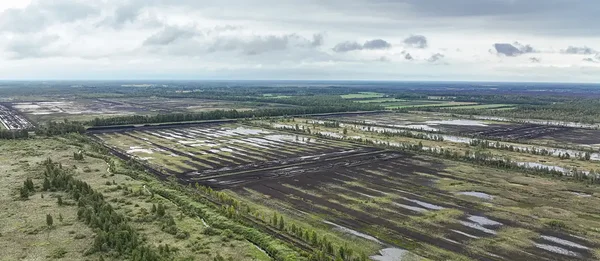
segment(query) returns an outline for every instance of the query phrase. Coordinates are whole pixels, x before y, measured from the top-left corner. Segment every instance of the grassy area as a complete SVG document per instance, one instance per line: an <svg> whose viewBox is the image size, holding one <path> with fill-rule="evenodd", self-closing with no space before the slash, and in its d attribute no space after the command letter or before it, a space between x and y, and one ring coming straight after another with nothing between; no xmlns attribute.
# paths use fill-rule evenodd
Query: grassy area
<svg viewBox="0 0 600 261"><path fill-rule="evenodd" d="M451 107L451 109L510 109L514 108L515 105L513 104L479 104L481 105L463 106Z"/></svg>
<svg viewBox="0 0 600 261"><path fill-rule="evenodd" d="M276 98L290 98L293 96L286 95L270 94L263 94L263 97Z"/></svg>
<svg viewBox="0 0 600 261"><path fill-rule="evenodd" d="M471 105L475 105L478 103L472 102L457 102L449 101L451 102L429 101L424 101L420 102L414 101L415 104L405 104L401 103L397 104L391 104L384 107L387 109L393 109L412 108L433 107L451 107L458 106Z"/></svg>
<svg viewBox="0 0 600 261"><path fill-rule="evenodd" d="M382 103L399 102L406 102L406 100L399 99L393 98L375 98L373 99L362 100L358 100L355 102L364 103Z"/></svg>
<svg viewBox="0 0 600 261"><path fill-rule="evenodd" d="M83 148L64 139L34 139L18 141L0 141L0 145L3 149L0 155L0 168L2 187L0 191L0 202L3 207L0 218L3 222L0 226L0 247L8 251L0 251L0 260L12 260L25 259L29 260L58 259L62 257L66 260L96 260L96 255L84 256L85 251L91 247L94 235L93 230L76 220L77 208L74 201L63 195L66 204L59 206L56 202L60 192L39 192L43 178L39 163L49 157L58 162L65 168L75 170L75 178L87 182L93 189L102 193L105 198L119 213L132 218L133 227L146 238L151 246L167 245L176 250L174 255L175 261L187 258L206 260L214 258L217 253L226 258L232 257L236 260L269 260L270 258L246 240L238 236L222 230L216 230L207 234L207 228L199 218L186 215L179 206L160 196L148 193L144 186L150 186L149 182L133 179L126 175L111 173L103 159L86 156L83 160L73 160L73 153ZM175 218L176 226L181 235L176 235L165 232L161 221L149 217L153 205L163 204L166 208L166 213ZM26 178L31 178L36 186L36 192L26 201L18 199L18 189ZM54 218L54 226L48 229L45 222L46 214L51 214ZM60 216L64 217L62 221L58 221Z"/></svg>
<svg viewBox="0 0 600 261"><path fill-rule="evenodd" d="M360 93L340 95L342 98L347 99L365 99L380 98L385 96L386 95L382 93L370 92L358 92Z"/></svg>

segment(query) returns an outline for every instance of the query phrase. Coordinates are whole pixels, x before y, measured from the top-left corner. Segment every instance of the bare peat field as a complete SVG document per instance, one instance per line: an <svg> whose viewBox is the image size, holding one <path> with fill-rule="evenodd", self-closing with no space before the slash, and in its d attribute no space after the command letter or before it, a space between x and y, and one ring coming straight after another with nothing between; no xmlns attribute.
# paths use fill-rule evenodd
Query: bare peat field
<svg viewBox="0 0 600 261"><path fill-rule="evenodd" d="M198 112L216 110L228 110L232 109L241 110L247 110L261 108L289 107L289 105L262 103L263 104L248 102L238 102L190 98L184 99L177 99L154 97L124 98L76 98L69 100L52 98L48 97L47 99L41 100L20 101L9 104L15 109L26 115L33 120L38 122L43 121L66 119L84 121L99 117L106 117L110 116L138 114L143 115L153 115L159 113L166 113L177 112L181 113Z"/></svg>
<svg viewBox="0 0 600 261"><path fill-rule="evenodd" d="M133 130L111 132L100 132L93 135L104 142L109 147L133 157L169 175L175 175L179 178L190 183L207 180L211 177L240 172L294 164L300 164L317 159L323 160L358 153L368 153L374 149L338 141L333 141L263 129L238 125L207 124L195 127L171 128L144 128Z"/></svg>
<svg viewBox="0 0 600 261"><path fill-rule="evenodd" d="M0 104L0 129L14 130L18 130L32 128L33 126L28 119L24 117L14 110L9 106L7 106Z"/></svg>
<svg viewBox="0 0 600 261"><path fill-rule="evenodd" d="M315 222L319 220L334 229L340 230L396 248L408 249L416 254L436 260L474 259L479 260L593 260L597 258L594 248L598 247L597 234L588 238L573 232L552 228L553 218L576 217L574 209L566 210L564 205L548 202L538 202L543 199L525 197L531 192L540 193L537 188L544 180L528 179L487 169L472 169L468 166L460 166L428 158L422 158L394 152L381 152L377 155L359 156L325 164L316 162L301 169L293 168L281 169L252 174L254 176L270 176L288 173L282 178L267 181L263 180L234 185L231 189L236 193L254 201L263 201L265 205L278 205L288 209L289 215ZM565 191L551 191L555 199L593 204L593 199L586 193L583 198L565 189ZM247 175L216 178L213 182L230 183L247 179ZM493 173L491 180L473 180L477 171ZM594 215L592 209L584 210L586 215ZM498 184L491 183L502 179L508 179ZM466 174L465 169L474 172ZM587 222L583 219L576 222ZM530 185L535 188L524 187Z"/></svg>
<svg viewBox="0 0 600 261"><path fill-rule="evenodd" d="M382 250L377 260L402 256L415 255L434 260L597 260L600 243L600 207L597 203L600 190L594 186L535 177L513 172L368 147L358 144L235 124L203 124L205 125L165 128L136 128L132 130L96 132L92 134L119 155L136 159L164 175L176 177L183 184L197 183L223 190L244 202L283 213L288 221L300 222L316 229L332 231L354 240L367 240L380 246Z"/></svg>
<svg viewBox="0 0 600 261"><path fill-rule="evenodd" d="M472 119L467 116L454 117L448 114L426 113L377 113L375 114L363 114L349 115L341 117L320 117L323 119L343 122L367 124L377 126L390 127L446 133L456 135L497 140L524 141L531 143L543 145L553 145L590 147L596 149L600 149L600 130L580 128L571 126L545 125L537 123L514 123L510 122L480 119Z"/></svg>

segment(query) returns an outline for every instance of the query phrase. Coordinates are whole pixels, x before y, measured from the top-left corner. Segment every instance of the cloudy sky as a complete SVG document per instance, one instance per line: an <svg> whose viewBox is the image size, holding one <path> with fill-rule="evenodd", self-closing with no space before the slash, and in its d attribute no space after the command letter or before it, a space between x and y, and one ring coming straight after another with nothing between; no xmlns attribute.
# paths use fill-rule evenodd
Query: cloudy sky
<svg viewBox="0 0 600 261"><path fill-rule="evenodd" d="M594 0L301 0L223 0L219 1L191 0L0 0L0 79L298 79L355 80L447 80L589 82L600 81L600 30L599 23L600 1Z"/></svg>

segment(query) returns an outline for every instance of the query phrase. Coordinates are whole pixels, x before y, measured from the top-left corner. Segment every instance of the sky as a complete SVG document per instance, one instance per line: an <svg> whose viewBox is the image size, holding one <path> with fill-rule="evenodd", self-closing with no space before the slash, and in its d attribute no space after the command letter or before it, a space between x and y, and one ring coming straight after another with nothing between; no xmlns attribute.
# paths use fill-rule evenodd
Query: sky
<svg viewBox="0 0 600 261"><path fill-rule="evenodd" d="M600 1L593 0L282 0L0 0L0 80L27 79L93 79L155 79L294 80L507 81L562 82L599 82L600 75Z"/></svg>

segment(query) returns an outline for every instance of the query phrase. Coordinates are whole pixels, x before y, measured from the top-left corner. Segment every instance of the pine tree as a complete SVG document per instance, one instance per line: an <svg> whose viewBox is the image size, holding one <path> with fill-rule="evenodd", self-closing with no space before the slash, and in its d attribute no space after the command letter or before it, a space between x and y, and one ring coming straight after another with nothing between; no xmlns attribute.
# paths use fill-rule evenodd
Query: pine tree
<svg viewBox="0 0 600 261"><path fill-rule="evenodd" d="M165 215L165 208L163 204L161 203L159 203L157 208L157 212L156 210L158 216L162 216L161 217Z"/></svg>
<svg viewBox="0 0 600 261"><path fill-rule="evenodd" d="M46 219L46 223L48 227L51 227L53 224L53 217L49 214L47 214Z"/></svg>
<svg viewBox="0 0 600 261"><path fill-rule="evenodd" d="M27 200L29 197L29 192L26 187L22 187L19 192L20 192L20 198L24 200Z"/></svg>
<svg viewBox="0 0 600 261"><path fill-rule="evenodd" d="M27 178L25 182L24 181L24 185L28 191L33 191L35 190L33 182L30 178Z"/></svg>
<svg viewBox="0 0 600 261"><path fill-rule="evenodd" d="M282 230L285 228L283 216L280 216L279 222L278 226L279 224L279 229Z"/></svg>
<svg viewBox="0 0 600 261"><path fill-rule="evenodd" d="M44 191L48 191L51 187L50 182L46 176L44 179L43 185L43 189Z"/></svg>

